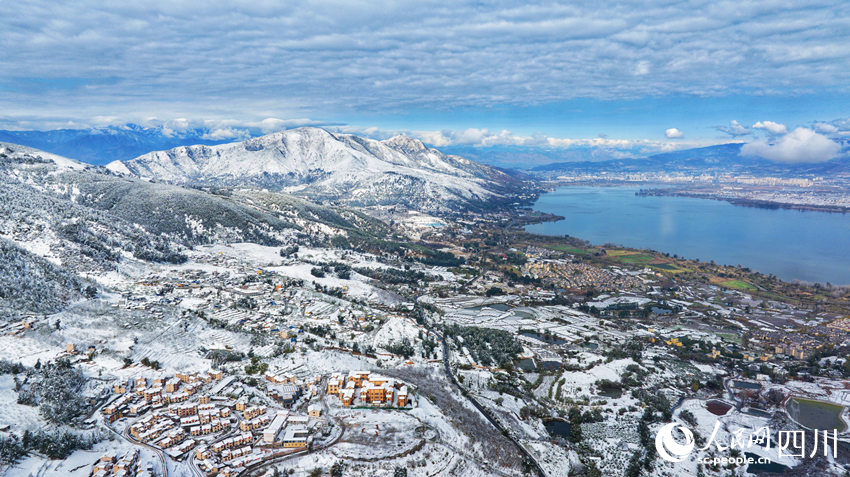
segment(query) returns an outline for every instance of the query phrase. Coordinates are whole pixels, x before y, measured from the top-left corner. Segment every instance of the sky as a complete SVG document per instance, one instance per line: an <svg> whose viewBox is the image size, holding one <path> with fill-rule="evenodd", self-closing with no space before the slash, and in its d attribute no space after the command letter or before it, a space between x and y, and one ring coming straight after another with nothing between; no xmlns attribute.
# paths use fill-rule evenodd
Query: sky
<svg viewBox="0 0 850 477"><path fill-rule="evenodd" d="M843 1L728 1L456 2L212 1L105 1L35 2L0 2L0 128L18 130L76 128L131 123L161 127L166 131L198 125L209 128L211 137L239 139L252 127L267 132L310 124L380 138L404 132L435 146L599 148L627 155L736 141L746 143L745 152L778 161L825 161L842 155L850 130L850 16Z"/></svg>

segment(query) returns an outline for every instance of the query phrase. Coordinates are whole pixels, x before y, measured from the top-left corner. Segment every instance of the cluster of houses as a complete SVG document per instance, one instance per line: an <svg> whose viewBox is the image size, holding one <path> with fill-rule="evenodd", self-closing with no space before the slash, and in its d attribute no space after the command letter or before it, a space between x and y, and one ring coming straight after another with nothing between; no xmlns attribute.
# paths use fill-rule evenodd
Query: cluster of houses
<svg viewBox="0 0 850 477"><path fill-rule="evenodd" d="M150 467L143 469L139 466L139 450L131 450L119 457L115 454L106 454L99 458L94 464L91 473L91 477L152 477L152 468Z"/></svg>
<svg viewBox="0 0 850 477"><path fill-rule="evenodd" d="M308 407L309 415L296 415L285 409L271 410L264 405L251 405L244 398L234 402L216 394L234 380L232 376L224 377L219 370L207 373L177 373L173 376L160 373L146 377L140 376L115 384L112 389L118 397L102 409L103 416L111 423L125 416L142 416L126 429L134 440L158 447L174 458L179 459L194 450L200 467L206 472L221 475L236 475L236 470L260 461L264 455L254 450L255 445L276 448L305 449L311 441L309 419L322 416L321 408L314 404ZM304 385L292 374L266 374L269 395L285 407L291 407L303 395ZM321 375L305 380L313 396L317 394L316 387L321 381ZM114 475L129 476L134 474L116 474L101 473L96 477L105 477ZM228 438L215 437L215 433L225 433ZM106 460L97 470L106 471ZM260 440L254 439L257 434L262 436ZM209 389L204 386L213 383Z"/></svg>
<svg viewBox="0 0 850 477"><path fill-rule="evenodd" d="M236 469L240 469L258 462L263 459L263 454L255 452L255 442L253 432L245 431L240 434L210 444L197 447L195 457L201 469L208 473L218 473L218 475L235 475ZM256 406L248 407L240 406L243 418L242 424L249 420L262 419L267 425L262 431L261 440L256 442L256 446L266 446L288 448L296 450L306 448L311 440L308 424L310 417L290 414L287 410L278 410L273 419L268 416L268 411L265 406Z"/></svg>
<svg viewBox="0 0 850 477"><path fill-rule="evenodd" d="M177 373L175 377L171 377L161 374L151 379L141 376L127 381L118 383L113 386L113 392L122 396L103 408L102 412L108 422L112 423L125 416L138 416L150 410L161 409L168 405L168 412L181 417L198 414L198 405L209 404L209 396L200 396L196 402L186 402L202 388L203 384L222 379L223 374L220 370L201 374L193 373Z"/></svg>
<svg viewBox="0 0 850 477"><path fill-rule="evenodd" d="M253 434L248 431L214 443L210 446L204 445L195 448L195 457L200 468L209 474L217 473L221 475L235 475L235 470L261 461L263 455L254 453L252 446L254 439Z"/></svg>
<svg viewBox="0 0 850 477"><path fill-rule="evenodd" d="M560 287L571 290L580 290L590 288L606 290L642 290L647 287L642 280L624 273L616 273L616 267L609 270L582 263L574 263L570 260L560 259L538 259L530 256L528 261L523 266L523 273L536 278L545 278L555 281Z"/></svg>
<svg viewBox="0 0 850 477"><path fill-rule="evenodd" d="M772 353L791 357L800 360L806 360L816 351L833 341L822 336L818 337L803 333L790 333L783 331L756 331L753 335L750 341L751 345L760 347L766 353ZM838 329L829 329L836 334L843 333ZM835 344L843 343L842 339ZM820 327L824 330L830 328Z"/></svg>
<svg viewBox="0 0 850 477"><path fill-rule="evenodd" d="M380 405L397 403L398 407L405 407L410 399L407 386L393 379L366 371L352 371L346 377L339 373L335 373L328 379L327 394L337 396L346 407L351 406L358 397L361 404L370 405Z"/></svg>

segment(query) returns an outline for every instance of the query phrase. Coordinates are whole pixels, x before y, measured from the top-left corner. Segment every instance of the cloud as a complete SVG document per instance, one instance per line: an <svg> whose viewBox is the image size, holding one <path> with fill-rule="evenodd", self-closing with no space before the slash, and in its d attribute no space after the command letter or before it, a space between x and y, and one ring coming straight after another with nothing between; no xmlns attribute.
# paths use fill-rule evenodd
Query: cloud
<svg viewBox="0 0 850 477"><path fill-rule="evenodd" d="M757 129L762 129L773 135L782 135L788 132L787 128L784 124L778 123L771 121L759 121L753 124L752 128Z"/></svg>
<svg viewBox="0 0 850 477"><path fill-rule="evenodd" d="M826 123L815 123L814 128L817 132L828 134L833 134L839 132L839 128L832 124Z"/></svg>
<svg viewBox="0 0 850 477"><path fill-rule="evenodd" d="M245 139L251 136L250 135L249 131L240 129L230 128L219 128L202 135L203 139L214 140L239 139Z"/></svg>
<svg viewBox="0 0 850 477"><path fill-rule="evenodd" d="M361 2L340 2L329 8L322 2L174 1L123 2L34 0L23 2L0 2L0 16L15 19L1 29L0 111L15 116L66 117L76 122L99 116L120 116L125 123L129 115L196 118L351 117L351 113L405 113L419 109L438 111L463 107L489 108L500 105L554 104L574 99L625 100L644 97L803 94L813 91L846 92L850 68L847 16L841 3L813 0L804 4L708 2L695 18L693 2L638 1L590 3L497 2L485 5L473 0L454 1L450 8L430 2L402 1L379 5Z"/></svg>
<svg viewBox="0 0 850 477"><path fill-rule="evenodd" d="M728 126L716 126L715 128L720 131L725 133L733 137L737 137L747 135L752 133L752 131L739 123L737 120L731 120Z"/></svg>
<svg viewBox="0 0 850 477"><path fill-rule="evenodd" d="M678 139L683 137L684 133L677 128L669 128L665 130L665 136L670 139Z"/></svg>
<svg viewBox="0 0 850 477"><path fill-rule="evenodd" d="M808 128L799 127L782 136L772 144L762 140L745 144L741 150L741 154L747 156L755 156L778 162L823 162L834 158L841 152L841 146L828 138Z"/></svg>

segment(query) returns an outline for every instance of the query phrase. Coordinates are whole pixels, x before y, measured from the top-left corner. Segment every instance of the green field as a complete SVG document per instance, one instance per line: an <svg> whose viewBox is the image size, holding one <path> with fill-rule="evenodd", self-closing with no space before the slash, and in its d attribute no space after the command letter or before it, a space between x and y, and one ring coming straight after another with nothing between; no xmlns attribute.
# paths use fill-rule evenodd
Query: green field
<svg viewBox="0 0 850 477"><path fill-rule="evenodd" d="M553 250L560 251L573 254L581 255L585 255L591 252L584 249L562 245L548 245L544 247Z"/></svg>
<svg viewBox="0 0 850 477"><path fill-rule="evenodd" d="M750 283L740 280L728 280L726 281L720 282L720 285L725 287L730 288L749 291L755 291L758 289Z"/></svg>
<svg viewBox="0 0 850 477"><path fill-rule="evenodd" d="M718 333L719 336L727 341L738 344L742 344L742 339L740 335L733 334L729 333Z"/></svg>
<svg viewBox="0 0 850 477"><path fill-rule="evenodd" d="M653 267L656 268L663 270L670 271L675 271L680 270L676 265L669 263L660 263L656 264L652 264Z"/></svg>
<svg viewBox="0 0 850 477"><path fill-rule="evenodd" d="M615 258L623 263L632 264L647 264L656 260L655 257L645 254L636 254L619 255Z"/></svg>

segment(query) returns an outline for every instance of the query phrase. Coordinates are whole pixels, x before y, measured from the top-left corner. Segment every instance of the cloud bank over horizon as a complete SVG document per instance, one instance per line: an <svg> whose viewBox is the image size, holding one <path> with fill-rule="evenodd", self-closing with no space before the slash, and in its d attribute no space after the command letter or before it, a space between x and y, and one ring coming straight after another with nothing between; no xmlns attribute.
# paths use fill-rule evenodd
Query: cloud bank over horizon
<svg viewBox="0 0 850 477"><path fill-rule="evenodd" d="M0 110L22 128L74 126L96 117L115 116L131 123L131 115L222 119L282 117L345 118L358 114L410 122L422 111L449 116L462 108L483 115L495 107L559 104L584 99L618 102L644 98L664 98L785 97L827 92L847 96L850 52L845 45L848 13L839 2L812 0L791 5L744 1L628 2L559 5L541 2L507 3L401 1L379 6L366 2L338 2L331 7L321 2L169 2L157 0L141 4L105 3L88 0L66 4L38 1L0 4L0 13L9 20L0 33L4 67L0 73ZM553 111L551 119L591 116L594 111L564 109ZM505 122L514 123L523 118L507 117ZM216 136L235 133L224 128Z"/></svg>
<svg viewBox="0 0 850 477"><path fill-rule="evenodd" d="M298 127L320 127L335 133L352 134L382 140L401 134L421 140L431 147L475 155L479 155L486 151L500 151L504 159L512 151L519 157L537 157L539 161L553 161L551 154L535 154L544 151L563 151L563 160L583 160L630 159L644 157L659 153L731 143L743 143L741 154L785 163L804 162L822 162L842 156L843 144L850 142L850 119L816 122L789 130L785 124L767 120L759 121L748 127L733 119L728 126L717 126L729 136L710 139L685 139L684 132L674 127L664 131L665 140L611 138L604 134L588 138L555 137L540 133L529 135L518 134L510 130L491 131L487 128L448 129L438 130L386 129L318 121L307 118L282 119L269 117L261 120L192 120L185 118L163 120L152 118L136 123L123 124L115 117L96 118L93 125L62 129L70 131L89 131L93 134L111 134L140 129L152 134L179 139L174 146L193 143L187 139L194 138L205 143L238 142L249 138Z"/></svg>

